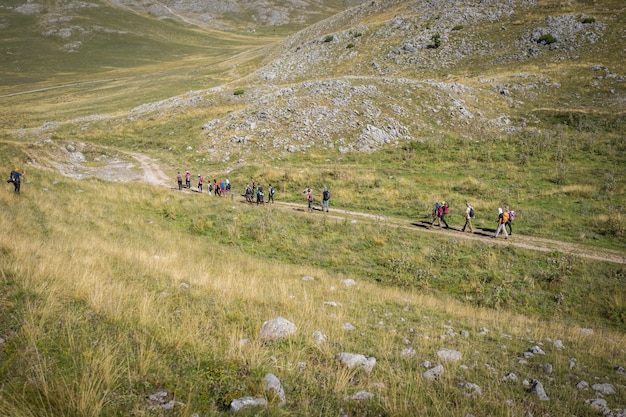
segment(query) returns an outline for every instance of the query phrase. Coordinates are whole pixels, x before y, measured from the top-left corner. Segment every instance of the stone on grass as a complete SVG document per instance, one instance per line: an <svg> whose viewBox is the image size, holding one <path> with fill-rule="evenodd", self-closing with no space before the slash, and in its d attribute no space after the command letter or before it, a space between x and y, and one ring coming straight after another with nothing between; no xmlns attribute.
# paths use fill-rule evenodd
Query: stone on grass
<svg viewBox="0 0 626 417"><path fill-rule="evenodd" d="M352 279L346 279L342 281L342 284L347 287L355 286L356 284L356 282Z"/></svg>
<svg viewBox="0 0 626 417"><path fill-rule="evenodd" d="M466 394L467 396L472 398L476 398L482 395L482 391L481 387L476 384L469 382L465 382L467 383L461 383L461 386L467 390Z"/></svg>
<svg viewBox="0 0 626 417"><path fill-rule="evenodd" d="M541 382L537 380L533 380L529 389L528 388L528 392L535 395L542 401L549 401L549 397L546 395L545 391Z"/></svg>
<svg viewBox="0 0 626 417"><path fill-rule="evenodd" d="M414 349L410 348L405 348L401 353L401 357L405 358L408 357L413 357L416 355L416 351Z"/></svg>
<svg viewBox="0 0 626 417"><path fill-rule="evenodd" d="M510 372L500 379L501 382L516 382L518 379L517 375L514 373Z"/></svg>
<svg viewBox="0 0 626 417"><path fill-rule="evenodd" d="M324 344L326 340L326 336L320 331L315 331L312 335L312 337L316 342L319 345Z"/></svg>
<svg viewBox="0 0 626 417"><path fill-rule="evenodd" d="M348 401L366 401L371 399L375 396L373 394L367 391L358 391L358 392L350 396L346 397L347 402Z"/></svg>
<svg viewBox="0 0 626 417"><path fill-rule="evenodd" d="M370 373L376 363L376 358L372 357L366 357L366 355L343 352L336 355L335 359L339 360L343 365L349 368L352 368L356 366L362 366L366 372Z"/></svg>
<svg viewBox="0 0 626 417"><path fill-rule="evenodd" d="M616 393L615 387L611 384L607 383L603 383L601 384L594 384L592 385L592 389L603 394L607 395L611 395Z"/></svg>
<svg viewBox="0 0 626 417"><path fill-rule="evenodd" d="M582 390L586 390L589 388L589 384L586 381L582 380L576 385L576 387L577 389Z"/></svg>
<svg viewBox="0 0 626 417"><path fill-rule="evenodd" d="M536 355L545 355L545 352L538 346L533 346L529 348L528 351L529 352Z"/></svg>
<svg viewBox="0 0 626 417"><path fill-rule="evenodd" d="M440 349L437 353L437 354L442 361L458 361L462 359L462 353L458 351L449 349Z"/></svg>
<svg viewBox="0 0 626 417"><path fill-rule="evenodd" d="M277 339L286 337L297 331L297 326L284 318L279 317L272 320L267 321L263 323L261 331L261 339Z"/></svg>
<svg viewBox="0 0 626 417"><path fill-rule="evenodd" d="M428 370L423 373L423 377L427 380L434 380L441 376L444 372L444 367L440 364L439 364L434 367Z"/></svg>
<svg viewBox="0 0 626 417"><path fill-rule="evenodd" d="M245 408L253 407L258 406L263 406L263 407L267 406L267 401L263 398L246 397L242 398L234 399L231 403L229 407L230 411L237 412Z"/></svg>
<svg viewBox="0 0 626 417"><path fill-rule="evenodd" d="M351 331L356 330L356 329L351 323L347 322L343 324L342 327L344 330Z"/></svg>
<svg viewBox="0 0 626 417"><path fill-rule="evenodd" d="M269 373L265 375L264 380L265 385L264 388L267 391L272 391L275 397L279 399L280 405L284 405L286 403L286 399L284 390L280 381L275 375Z"/></svg>

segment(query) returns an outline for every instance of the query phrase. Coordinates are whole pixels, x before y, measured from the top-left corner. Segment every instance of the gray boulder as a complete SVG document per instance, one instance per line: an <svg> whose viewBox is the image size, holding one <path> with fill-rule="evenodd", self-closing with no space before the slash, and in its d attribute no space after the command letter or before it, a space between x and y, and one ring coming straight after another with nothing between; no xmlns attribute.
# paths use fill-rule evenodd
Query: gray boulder
<svg viewBox="0 0 626 417"><path fill-rule="evenodd" d="M262 339L273 339L284 338L296 332L297 328L294 324L282 317L277 318L263 323L260 335Z"/></svg>

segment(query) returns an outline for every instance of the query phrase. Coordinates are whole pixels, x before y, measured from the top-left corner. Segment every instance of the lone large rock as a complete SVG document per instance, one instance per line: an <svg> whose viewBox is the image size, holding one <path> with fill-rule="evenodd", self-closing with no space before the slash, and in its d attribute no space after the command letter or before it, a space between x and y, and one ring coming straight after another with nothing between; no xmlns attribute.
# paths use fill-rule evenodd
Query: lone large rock
<svg viewBox="0 0 626 417"><path fill-rule="evenodd" d="M297 331L297 326L284 318L279 317L272 320L267 321L263 323L260 335L262 339L275 339L287 337Z"/></svg>

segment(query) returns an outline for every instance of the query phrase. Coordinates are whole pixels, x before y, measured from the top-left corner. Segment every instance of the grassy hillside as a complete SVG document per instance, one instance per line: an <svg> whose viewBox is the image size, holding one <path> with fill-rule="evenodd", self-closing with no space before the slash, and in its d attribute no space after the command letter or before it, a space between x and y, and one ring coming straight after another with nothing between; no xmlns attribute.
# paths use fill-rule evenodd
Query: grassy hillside
<svg viewBox="0 0 626 417"><path fill-rule="evenodd" d="M20 197L9 192L1 193L3 242L1 252L2 360L0 412L5 415L99 415L224 415L232 399L249 396L266 396L272 405L242 415L467 415L523 415L528 409L537 414L590 415L593 392L575 388L580 381L624 384L624 377L612 369L624 363L623 266L515 249L497 251L480 243L465 243L449 237L422 236L373 223L345 221L270 207L258 207L195 193L181 193L143 185L74 180L34 170ZM260 339L261 324L281 315L299 327L291 338L270 342ZM444 362L445 374L432 383L422 377L425 361L438 364L437 350L455 349L463 354L461 362ZM368 373L359 368L347 369L333 357L340 352L351 352L377 358L377 365ZM282 407L262 387L265 373L280 377L288 402ZM542 381L550 401L538 401L522 383L534 379ZM521 361L519 354L538 344L547 354ZM363 389L375 395L366 402L345 399ZM467 396L461 382L481 386L482 395ZM622 390L607 398L612 409L624 402ZM311 336L317 330L327 337L321 346ZM519 380L499 382L512 371ZM177 402L172 410L162 407L171 400ZM343 283L349 277L357 283L353 288ZM148 397L165 391L162 401ZM554 366L550 375L544 369L545 362ZM591 336L578 329L592 327ZM342 330L347 322L357 330Z"/></svg>

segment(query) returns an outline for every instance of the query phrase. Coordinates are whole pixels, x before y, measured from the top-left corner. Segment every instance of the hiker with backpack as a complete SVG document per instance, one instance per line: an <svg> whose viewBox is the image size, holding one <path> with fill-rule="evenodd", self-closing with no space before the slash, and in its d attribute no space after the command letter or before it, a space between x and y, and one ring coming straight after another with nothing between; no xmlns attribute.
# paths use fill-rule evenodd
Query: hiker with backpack
<svg viewBox="0 0 626 417"><path fill-rule="evenodd" d="M264 203L263 199L264 195L263 193L263 189L261 185L258 185L257 190L257 199L256 203L257 205L262 204Z"/></svg>
<svg viewBox="0 0 626 417"><path fill-rule="evenodd" d="M19 170L19 168L16 168L10 172L10 175L8 181L7 179L7 183L13 183L14 185L14 192L16 193L20 193L21 184L21 180L23 175Z"/></svg>
<svg viewBox="0 0 626 417"><path fill-rule="evenodd" d="M322 198L321 209L323 211L329 212L329 205L330 193L326 187L325 185L323 188Z"/></svg>
<svg viewBox="0 0 626 417"><path fill-rule="evenodd" d="M469 233L473 233L473 228L471 222L471 220L475 215L473 207L471 206L469 202L466 202L465 221L466 219L465 224L462 229L461 231L464 233L467 227Z"/></svg>
<svg viewBox="0 0 626 417"><path fill-rule="evenodd" d="M201 194L202 192L202 188L204 179L199 173L198 176L198 189Z"/></svg>
<svg viewBox="0 0 626 417"><path fill-rule="evenodd" d="M508 213L504 212L502 208L498 208L498 224L495 235L491 237L496 238L497 238L500 232L503 232L505 236L505 239L508 239L508 234L505 227L505 224L508 220Z"/></svg>
<svg viewBox="0 0 626 417"><path fill-rule="evenodd" d="M505 210L508 214L508 219L506 223L505 224L505 230L508 225L509 233L507 234L512 235L512 222L516 215L516 212L511 210L509 210L509 207L505 207Z"/></svg>
<svg viewBox="0 0 626 417"><path fill-rule="evenodd" d="M449 226L445 220L445 216L449 213L449 206L444 200L441 204L435 203L435 209L432 223L429 227L430 230L436 221L438 222L438 225L441 229L441 222L445 223L445 228L449 228Z"/></svg>
<svg viewBox="0 0 626 417"><path fill-rule="evenodd" d="M189 189L191 186L191 182L190 178L191 176L190 171L187 170L185 174L185 178L186 182L185 183L185 187Z"/></svg>
<svg viewBox="0 0 626 417"><path fill-rule="evenodd" d="M177 177L178 189L181 190L182 190L182 178L183 178L181 173L179 172L177 173Z"/></svg>
<svg viewBox="0 0 626 417"><path fill-rule="evenodd" d="M268 193L268 203L274 203L274 199L275 189L271 186L273 185L269 184Z"/></svg>
<svg viewBox="0 0 626 417"><path fill-rule="evenodd" d="M313 211L312 202L313 204L314 199L312 191L310 188L309 188L304 191L305 195L306 193L306 198L308 205L308 211L311 212Z"/></svg>

